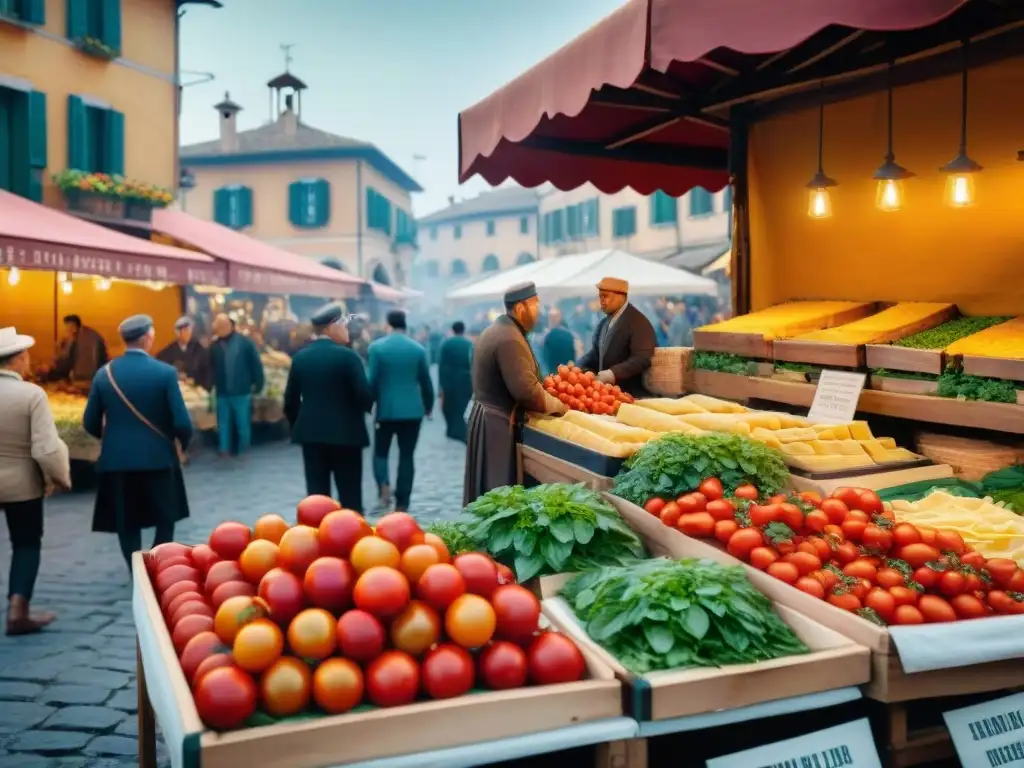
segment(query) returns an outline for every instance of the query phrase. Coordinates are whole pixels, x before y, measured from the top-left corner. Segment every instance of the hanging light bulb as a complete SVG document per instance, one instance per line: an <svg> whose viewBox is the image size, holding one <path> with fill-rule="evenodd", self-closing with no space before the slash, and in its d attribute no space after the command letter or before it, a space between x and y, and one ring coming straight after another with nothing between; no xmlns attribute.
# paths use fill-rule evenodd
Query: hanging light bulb
<svg viewBox="0 0 1024 768"><path fill-rule="evenodd" d="M57 272L56 276L57 282L61 283L65 282L70 278L66 272Z"/></svg>
<svg viewBox="0 0 1024 768"><path fill-rule="evenodd" d="M806 186L809 191L808 216L816 219L829 218L832 214L832 209L829 188L837 185L836 181L825 174L823 170L823 139L824 117L824 96L823 91L824 83L822 83L822 93L819 111L818 156L818 170Z"/></svg>
<svg viewBox="0 0 1024 768"><path fill-rule="evenodd" d="M8 272L7 279L7 283L11 286L15 286L19 284L20 280L20 270L16 267L11 267Z"/></svg>
<svg viewBox="0 0 1024 768"><path fill-rule="evenodd" d="M888 72L888 149L883 165L877 169L873 177L877 181L876 198L875 204L878 209L884 211L897 211L903 206L904 198L904 181L915 174L896 163L893 147L893 100L892 65L890 64Z"/></svg>
<svg viewBox="0 0 1024 768"><path fill-rule="evenodd" d="M100 291L108 291L111 287L112 281L108 278L97 278L94 282L94 286L95 290Z"/></svg>
<svg viewBox="0 0 1024 768"><path fill-rule="evenodd" d="M984 169L967 155L968 79L968 41L964 40L962 47L963 61L961 90L962 100L961 123L961 138L958 156L944 166L940 170L947 174L945 197L947 205L954 207L966 207L972 205L976 198L976 186L975 175Z"/></svg>
<svg viewBox="0 0 1024 768"><path fill-rule="evenodd" d="M64 279L61 283L61 289L64 295L70 295L73 290L73 286L71 280Z"/></svg>

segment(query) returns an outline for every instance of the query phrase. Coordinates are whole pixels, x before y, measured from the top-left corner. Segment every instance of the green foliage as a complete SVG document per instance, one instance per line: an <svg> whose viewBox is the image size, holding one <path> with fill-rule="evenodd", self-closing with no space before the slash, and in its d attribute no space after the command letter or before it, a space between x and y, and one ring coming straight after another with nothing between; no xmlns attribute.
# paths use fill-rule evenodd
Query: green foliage
<svg viewBox="0 0 1024 768"><path fill-rule="evenodd" d="M973 401L1009 403L1017 403L1017 385L1012 381L968 375L948 367L938 380L938 395L942 397Z"/></svg>
<svg viewBox="0 0 1024 768"><path fill-rule="evenodd" d="M458 524L453 521L439 521L432 523L426 530L440 537L445 544L451 556L465 552L474 551L475 547L473 543L464 533Z"/></svg>
<svg viewBox="0 0 1024 768"><path fill-rule="evenodd" d="M521 486L501 487L486 493L464 509L458 527L477 550L489 552L497 561L513 568L520 583L541 575L584 571L608 565L623 565L647 556L640 539L622 520L617 511L597 493L580 485L548 484L527 489Z"/></svg>
<svg viewBox="0 0 1024 768"><path fill-rule="evenodd" d="M808 648L775 613L771 601L754 588L740 566L726 567L710 561L690 559L679 561L657 559L623 567L607 568L575 576L560 593L584 625L586 633L637 675L657 670L750 663L809 652Z"/></svg>
<svg viewBox="0 0 1024 768"><path fill-rule="evenodd" d="M757 362L741 356L729 353L698 351L692 357L692 365L694 369L742 375L754 375Z"/></svg>
<svg viewBox="0 0 1024 768"><path fill-rule="evenodd" d="M954 342L1011 319L1007 317L960 317L930 329L912 335L894 342L895 346L918 349L931 350L942 350Z"/></svg>
<svg viewBox="0 0 1024 768"><path fill-rule="evenodd" d="M759 442L735 434L713 433L698 435L671 433L648 443L629 459L614 481L614 493L636 504L643 504L652 497L674 498L695 490L704 479L715 477L721 480L728 496L739 486L748 483L755 484L763 496L770 496L779 492L787 483L789 474L781 453Z"/></svg>

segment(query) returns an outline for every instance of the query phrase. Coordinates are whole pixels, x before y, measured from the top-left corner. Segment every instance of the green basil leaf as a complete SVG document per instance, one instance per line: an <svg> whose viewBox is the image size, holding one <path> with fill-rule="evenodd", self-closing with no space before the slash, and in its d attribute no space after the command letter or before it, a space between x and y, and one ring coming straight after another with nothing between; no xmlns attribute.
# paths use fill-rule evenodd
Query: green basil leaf
<svg viewBox="0 0 1024 768"><path fill-rule="evenodd" d="M675 637L673 633L665 624L656 623L644 625L644 635L651 648L656 654L663 655L667 654L672 650L676 643Z"/></svg>

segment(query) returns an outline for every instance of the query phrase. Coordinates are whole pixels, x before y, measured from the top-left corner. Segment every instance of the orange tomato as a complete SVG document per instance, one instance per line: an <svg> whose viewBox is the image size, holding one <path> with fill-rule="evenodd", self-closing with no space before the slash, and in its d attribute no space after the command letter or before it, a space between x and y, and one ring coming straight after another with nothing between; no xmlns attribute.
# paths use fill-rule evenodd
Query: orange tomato
<svg viewBox="0 0 1024 768"><path fill-rule="evenodd" d="M761 546L764 542L764 538L762 532L756 527L738 529L730 538L727 544L727 551L733 556L743 560L746 560L752 550L756 547Z"/></svg>
<svg viewBox="0 0 1024 768"><path fill-rule="evenodd" d="M810 573L809 577L814 579L820 582L827 592L832 590L838 583L839 578L834 571L827 569L823 569Z"/></svg>
<svg viewBox="0 0 1024 768"><path fill-rule="evenodd" d="M260 701L264 710L273 717L284 717L297 714L308 707L312 692L313 676L308 665L295 657L282 657L273 663L262 675L259 682Z"/></svg>
<svg viewBox="0 0 1024 768"><path fill-rule="evenodd" d="M957 555L963 555L967 550L966 545L961 535L954 531L942 530L936 532L936 546L940 551L945 552L951 551Z"/></svg>
<svg viewBox="0 0 1024 768"><path fill-rule="evenodd" d="M863 559L859 559L845 565L843 569L844 575L860 579L865 579L873 582L877 576L877 568L869 562Z"/></svg>
<svg viewBox="0 0 1024 768"><path fill-rule="evenodd" d="M819 509L817 509L808 513L804 518L804 526L810 531L817 533L823 533L827 525L829 525L830 521L826 513Z"/></svg>
<svg viewBox="0 0 1024 768"><path fill-rule="evenodd" d="M967 619L980 618L986 615L988 611L984 602L974 595L968 594L961 594L953 597L950 602L958 618L963 619Z"/></svg>
<svg viewBox="0 0 1024 768"><path fill-rule="evenodd" d="M268 619L257 619L241 627L235 637L232 647L232 656L235 662L241 669L255 673L264 671L280 658L284 648L284 637L280 628Z"/></svg>
<svg viewBox="0 0 1024 768"><path fill-rule="evenodd" d="M898 570L891 568L882 568L877 570L875 581L880 587L887 588L898 586L904 586L906 581L904 575Z"/></svg>
<svg viewBox="0 0 1024 768"><path fill-rule="evenodd" d="M472 594L465 594L456 599L448 609L445 615L445 629L448 636L455 643L469 649L483 647L492 637L496 627L496 615L492 606L485 598Z"/></svg>
<svg viewBox="0 0 1024 768"><path fill-rule="evenodd" d="M441 632L441 621L437 612L423 601L412 601L393 621L390 628L390 637L395 648L417 657L424 653L439 640Z"/></svg>
<svg viewBox="0 0 1024 768"><path fill-rule="evenodd" d="M937 561L940 556L939 550L934 547L924 543L916 543L901 547L899 551L899 558L905 561L912 567L916 569L926 565L928 562Z"/></svg>
<svg viewBox="0 0 1024 768"><path fill-rule="evenodd" d="M310 564L320 556L317 529L309 526L298 525L289 529L282 537L279 544L278 563L281 567L293 573L301 578Z"/></svg>
<svg viewBox="0 0 1024 768"><path fill-rule="evenodd" d="M268 572L277 566L278 554L278 545L271 541L257 538L248 545L239 558L238 563L243 574L248 581L254 584L258 584L259 580Z"/></svg>
<svg viewBox="0 0 1024 768"><path fill-rule="evenodd" d="M361 668L351 660L343 658L330 658L318 665L313 675L313 699L320 708L330 714L339 714L349 711L361 702L364 694L364 680Z"/></svg>
<svg viewBox="0 0 1024 768"><path fill-rule="evenodd" d="M921 597L920 593L913 589L906 587L893 587L888 590L896 602L897 606L908 605L916 605Z"/></svg>
<svg viewBox="0 0 1024 768"><path fill-rule="evenodd" d="M917 528L909 523L898 523L892 530L893 542L895 546L904 547L913 544L920 543L922 540L921 534Z"/></svg>
<svg viewBox="0 0 1024 768"><path fill-rule="evenodd" d="M253 620L266 617L268 612L264 603L257 598L249 596L234 596L225 600L217 610L214 619L214 631L222 642L230 646L233 642L240 628Z"/></svg>
<svg viewBox="0 0 1024 768"><path fill-rule="evenodd" d="M801 576L805 576L822 568L822 560L816 554L812 554L805 552L799 551L786 555L783 559L786 563L791 563L796 566Z"/></svg>
<svg viewBox="0 0 1024 768"><path fill-rule="evenodd" d="M256 522L254 528L254 538L256 539L269 541L277 545L284 534L290 527L283 517L275 514L268 514L260 517Z"/></svg>
<svg viewBox="0 0 1024 768"><path fill-rule="evenodd" d="M287 632L288 645L293 653L304 659L322 660L331 655L336 648L337 640L335 619L328 611L318 608L310 608L302 611L290 622Z"/></svg>
<svg viewBox="0 0 1024 768"><path fill-rule="evenodd" d="M676 528L685 534L697 538L710 538L713 534L716 521L709 513L703 511L681 515L676 522Z"/></svg>
<svg viewBox="0 0 1024 768"><path fill-rule="evenodd" d="M779 555L773 550L767 547L756 547L749 553L749 561L752 566L761 570L765 570L773 563L779 559Z"/></svg>
<svg viewBox="0 0 1024 768"><path fill-rule="evenodd" d="M862 606L861 600L854 594L848 592L837 594L834 592L829 595L827 599L829 603L843 610L854 612L860 609Z"/></svg>
<svg viewBox="0 0 1024 768"><path fill-rule="evenodd" d="M826 594L825 589L821 582L810 576L806 576L798 579L795 583L796 588L819 599L824 599Z"/></svg>
<svg viewBox="0 0 1024 768"><path fill-rule="evenodd" d="M424 543L433 547L438 555L438 562L447 564L450 560L450 553L445 543L440 537L433 533L424 533Z"/></svg>
<svg viewBox="0 0 1024 768"><path fill-rule="evenodd" d="M665 525L674 527L678 521L682 513L679 504L673 500L663 505L658 517Z"/></svg>
<svg viewBox="0 0 1024 768"><path fill-rule="evenodd" d="M392 568L399 568L401 563L401 554L397 546L382 538L373 536L360 539L353 545L350 556L350 561L357 574L361 574L373 567L384 566Z"/></svg>
<svg viewBox="0 0 1024 768"><path fill-rule="evenodd" d="M927 623L938 623L955 621L957 616L953 608L949 602L943 598L935 595L922 595L917 606Z"/></svg>
<svg viewBox="0 0 1024 768"><path fill-rule="evenodd" d="M412 584L416 583L429 566L440 562L439 554L433 546L427 543L412 545L401 554L400 569Z"/></svg>
<svg viewBox="0 0 1024 768"><path fill-rule="evenodd" d="M912 605L898 605L894 612L893 623L897 625L915 625L924 623L924 617L917 607Z"/></svg>
<svg viewBox="0 0 1024 768"><path fill-rule="evenodd" d="M723 544L727 544L731 538L733 534L739 530L739 525L734 519L732 520L718 520L715 525L714 531L714 535L717 540Z"/></svg>
<svg viewBox="0 0 1024 768"><path fill-rule="evenodd" d="M788 584L795 584L801 575L796 565L786 562L777 561L769 565L766 570L768 574Z"/></svg>
<svg viewBox="0 0 1024 768"><path fill-rule="evenodd" d="M892 623L897 605L895 599L892 594L881 588L877 587L869 591L864 600L865 607L870 608L876 612L880 617L888 623Z"/></svg>

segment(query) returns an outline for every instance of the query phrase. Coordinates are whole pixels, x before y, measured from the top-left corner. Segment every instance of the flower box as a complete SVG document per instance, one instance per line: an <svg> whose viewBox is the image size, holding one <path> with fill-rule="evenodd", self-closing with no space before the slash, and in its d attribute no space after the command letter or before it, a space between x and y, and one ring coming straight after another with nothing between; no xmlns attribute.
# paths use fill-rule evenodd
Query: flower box
<svg viewBox="0 0 1024 768"><path fill-rule="evenodd" d="M69 212L90 217L106 219L122 220L147 224L151 222L153 204L147 201L121 198L101 193L89 191L71 189L65 190L64 194Z"/></svg>
<svg viewBox="0 0 1024 768"><path fill-rule="evenodd" d="M83 53L90 56L108 61L116 59L120 57L121 51L107 44L99 39L91 37L83 37L74 41L77 48Z"/></svg>

